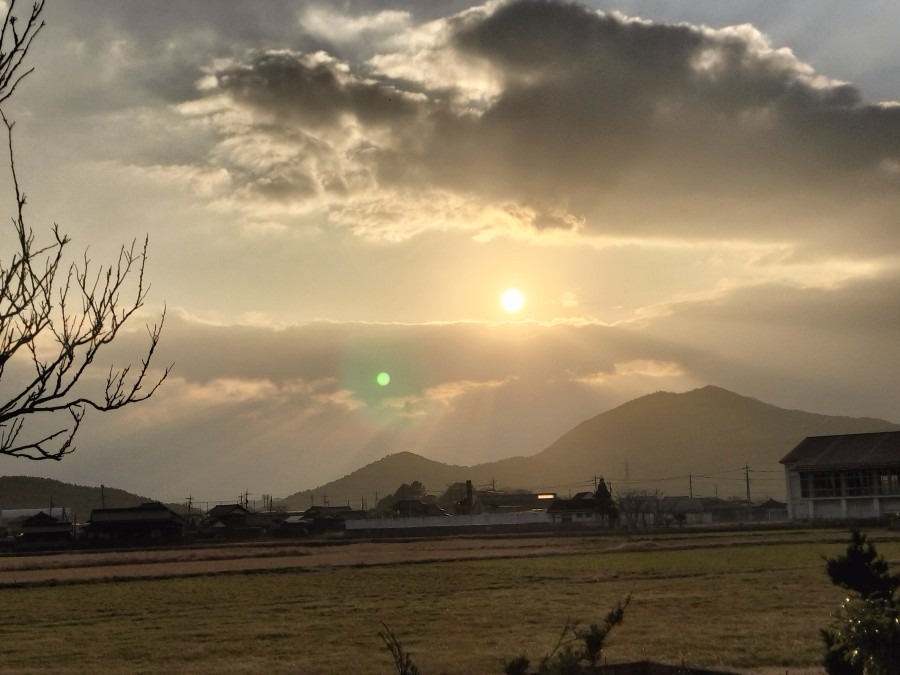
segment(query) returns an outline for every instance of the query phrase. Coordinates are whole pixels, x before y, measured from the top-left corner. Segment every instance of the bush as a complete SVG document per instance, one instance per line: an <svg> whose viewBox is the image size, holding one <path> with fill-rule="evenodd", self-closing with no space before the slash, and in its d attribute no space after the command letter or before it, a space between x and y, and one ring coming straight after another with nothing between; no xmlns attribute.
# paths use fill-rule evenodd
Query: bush
<svg viewBox="0 0 900 675"><path fill-rule="evenodd" d="M403 647L399 640L386 624L382 621L383 630L378 633L394 660L398 675L420 675L419 668L415 666L409 653Z"/></svg>
<svg viewBox="0 0 900 675"><path fill-rule="evenodd" d="M853 530L851 540L844 555L826 561L826 570L833 583L855 594L846 598L829 628L820 631L824 643L823 664L828 675L900 675L900 616L894 595L900 583L900 577L890 574L887 562L878 555L874 545L863 533Z"/></svg>
<svg viewBox="0 0 900 675"><path fill-rule="evenodd" d="M537 671L538 675L581 675L587 672L592 672L594 667L601 658L607 637L614 627L622 623L626 609L631 600L631 594L622 601L618 601L613 609L609 611L601 624L592 624L586 629L580 629L577 622L567 620L553 649L541 659ZM523 655L507 663L505 671L507 675L524 675L528 674L529 660Z"/></svg>
<svg viewBox="0 0 900 675"><path fill-rule="evenodd" d="M504 670L505 675L527 675L529 671L530 663L529 659L523 654L511 660L505 665Z"/></svg>

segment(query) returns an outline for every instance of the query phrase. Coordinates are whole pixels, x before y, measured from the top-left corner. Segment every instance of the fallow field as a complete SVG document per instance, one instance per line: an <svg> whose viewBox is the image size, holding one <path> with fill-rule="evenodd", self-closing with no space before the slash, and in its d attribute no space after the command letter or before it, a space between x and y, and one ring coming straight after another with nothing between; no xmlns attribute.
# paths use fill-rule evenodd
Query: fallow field
<svg viewBox="0 0 900 675"><path fill-rule="evenodd" d="M157 550L0 556L0 671L7 673L384 673L394 673L393 663L378 635L383 621L398 636L424 675L502 673L505 662L525 652L534 663L552 649L566 620L597 623L617 600L633 595L623 624L612 633L605 656L611 662L651 660L752 673L819 673L820 647L818 629L828 624L843 595L825 576L823 558L844 552L848 531L835 528L728 532L681 532L643 536L597 534L563 537L476 537L380 542L266 544ZM891 531L868 531L888 561L900 559L900 537Z"/></svg>

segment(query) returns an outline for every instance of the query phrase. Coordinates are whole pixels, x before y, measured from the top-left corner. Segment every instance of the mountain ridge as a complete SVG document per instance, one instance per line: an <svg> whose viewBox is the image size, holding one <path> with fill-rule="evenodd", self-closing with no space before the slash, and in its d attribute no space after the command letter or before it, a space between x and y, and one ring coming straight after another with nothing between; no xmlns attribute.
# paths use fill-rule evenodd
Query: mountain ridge
<svg viewBox="0 0 900 675"><path fill-rule="evenodd" d="M43 508L52 506L71 508L79 522L86 520L92 510L103 507L112 508L136 506L144 502L153 500L119 489L105 486L96 487L79 485L48 478L28 476L0 476L0 510Z"/></svg>
<svg viewBox="0 0 900 675"><path fill-rule="evenodd" d="M749 486L752 498L784 497L783 468L778 461L807 436L900 430L900 425L880 419L832 416L782 408L711 385L681 393L658 391L637 398L581 421L538 453L528 456L515 456L469 466L447 464L410 451L392 453L322 486L296 492L277 503L287 508L301 510L315 504L345 505L374 507L378 500L393 492L403 483L421 482L431 494L441 494L450 483L472 480L476 487L519 488L564 494L592 489L594 479L600 475L613 484L614 490L637 489L658 490L668 495L723 496L744 496ZM25 476L0 476L0 509L37 508L50 505L71 507L84 520L93 508L136 505L149 499L113 488L86 487L49 479Z"/></svg>
<svg viewBox="0 0 900 675"><path fill-rule="evenodd" d="M784 498L783 470L778 461L807 436L899 430L900 425L880 419L832 416L782 408L710 384L684 393L658 391L637 398L582 421L535 455L511 457L466 467L446 464L410 452L394 453L318 488L297 492L282 501L288 507L308 506L327 496L331 504L360 503L363 496L371 500L376 492L383 497L404 482L420 481L432 492L442 492L449 483L471 480L476 484L561 492L591 489L593 477L604 476L617 486L662 491L667 494L687 494L694 489L726 496L743 496L750 481L758 497ZM344 481L352 476L353 493L347 491Z"/></svg>

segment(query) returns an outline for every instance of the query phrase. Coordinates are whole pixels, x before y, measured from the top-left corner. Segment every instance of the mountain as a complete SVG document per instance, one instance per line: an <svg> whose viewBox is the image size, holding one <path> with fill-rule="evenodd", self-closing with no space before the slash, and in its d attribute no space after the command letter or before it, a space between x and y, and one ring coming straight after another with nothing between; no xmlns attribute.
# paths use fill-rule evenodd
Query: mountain
<svg viewBox="0 0 900 675"><path fill-rule="evenodd" d="M698 495L744 496L750 478L751 498L784 498L783 468L778 461L806 436L900 430L900 425L877 419L833 416L783 409L712 385L684 393L659 392L638 398L580 423L541 452L529 457L515 457L468 467L443 464L406 452L390 455L326 485L292 495L282 502L290 508L306 508L312 501L320 505L325 495L333 505L350 503L358 507L363 496L372 507L376 491L381 497L396 490L401 483L422 482L430 492L442 492L449 483L470 480L478 486L494 483L499 487L515 487L566 494L592 488L594 476L603 476L612 482L614 490L627 488L658 490L670 495L694 493Z"/></svg>
<svg viewBox="0 0 900 675"><path fill-rule="evenodd" d="M51 506L72 508L79 522L86 520L92 510L104 505L108 508L135 506L151 500L119 489L104 487L90 487L71 484L51 479L25 476L0 476L0 509L11 509L42 508Z"/></svg>

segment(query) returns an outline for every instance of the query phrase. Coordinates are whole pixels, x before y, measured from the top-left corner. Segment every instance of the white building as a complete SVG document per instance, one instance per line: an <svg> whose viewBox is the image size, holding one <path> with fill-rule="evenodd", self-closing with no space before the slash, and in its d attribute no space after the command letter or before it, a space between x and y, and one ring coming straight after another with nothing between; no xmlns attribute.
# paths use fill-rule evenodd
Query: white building
<svg viewBox="0 0 900 675"><path fill-rule="evenodd" d="M887 432L807 437L780 461L785 467L788 509L791 520L851 519L872 519L900 512L900 431Z"/></svg>

